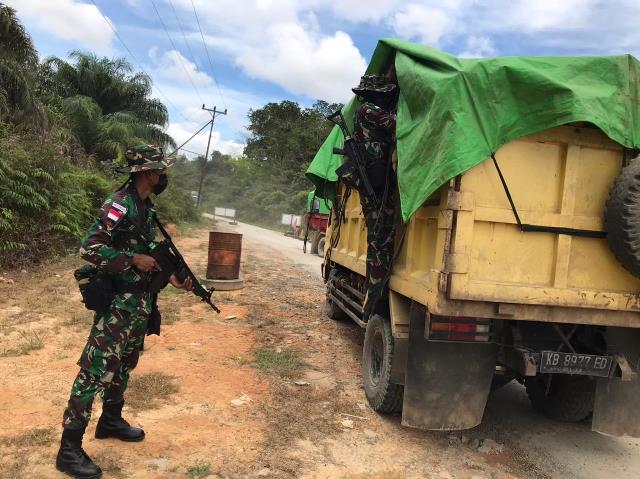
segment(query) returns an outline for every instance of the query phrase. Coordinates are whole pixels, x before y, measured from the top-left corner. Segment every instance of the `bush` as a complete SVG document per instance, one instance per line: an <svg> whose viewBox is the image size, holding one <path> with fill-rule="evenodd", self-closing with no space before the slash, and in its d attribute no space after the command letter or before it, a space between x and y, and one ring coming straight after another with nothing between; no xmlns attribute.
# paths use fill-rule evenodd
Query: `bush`
<svg viewBox="0 0 640 479"><path fill-rule="evenodd" d="M73 158L62 155L52 146L31 135L18 136L5 127L0 130L0 266L25 266L39 261L49 256L62 253L81 236L101 202L112 187L112 183L96 171L83 169L75 165Z"/></svg>
<svg viewBox="0 0 640 479"><path fill-rule="evenodd" d="M80 239L96 216L102 203L121 183L113 179L113 169L102 163L95 166L95 161L91 157L81 153L68 157L60 147L44 142L38 136L26 134L16 134L10 125L0 122L0 268L30 266L50 257L66 253L71 248L78 248ZM163 222L181 225L199 220L199 214L189 194L170 181L168 189L156 198L159 217Z"/></svg>

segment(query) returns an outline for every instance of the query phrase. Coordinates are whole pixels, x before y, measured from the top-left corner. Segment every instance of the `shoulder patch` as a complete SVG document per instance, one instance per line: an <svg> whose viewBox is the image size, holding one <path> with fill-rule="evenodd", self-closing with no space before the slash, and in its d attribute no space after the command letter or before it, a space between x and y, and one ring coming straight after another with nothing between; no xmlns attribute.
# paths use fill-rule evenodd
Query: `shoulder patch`
<svg viewBox="0 0 640 479"><path fill-rule="evenodd" d="M127 207L122 205L122 200L119 202L109 199L103 205L99 214L99 218L109 231L113 230L118 225L119 225L126 216L128 209Z"/></svg>
<svg viewBox="0 0 640 479"><path fill-rule="evenodd" d="M116 209L117 210L123 214L126 214L127 210L127 208L118 203L114 201L111 206L112 206L112 209Z"/></svg>

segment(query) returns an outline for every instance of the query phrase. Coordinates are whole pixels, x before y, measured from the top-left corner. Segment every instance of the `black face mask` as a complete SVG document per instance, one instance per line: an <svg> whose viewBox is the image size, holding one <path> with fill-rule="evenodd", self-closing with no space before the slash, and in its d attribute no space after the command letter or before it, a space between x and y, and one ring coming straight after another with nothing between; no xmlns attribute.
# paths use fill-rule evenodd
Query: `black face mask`
<svg viewBox="0 0 640 479"><path fill-rule="evenodd" d="M166 174L162 174L164 175L161 175L159 181L153 188L153 192L156 196L160 194L167 188L168 184L168 177Z"/></svg>

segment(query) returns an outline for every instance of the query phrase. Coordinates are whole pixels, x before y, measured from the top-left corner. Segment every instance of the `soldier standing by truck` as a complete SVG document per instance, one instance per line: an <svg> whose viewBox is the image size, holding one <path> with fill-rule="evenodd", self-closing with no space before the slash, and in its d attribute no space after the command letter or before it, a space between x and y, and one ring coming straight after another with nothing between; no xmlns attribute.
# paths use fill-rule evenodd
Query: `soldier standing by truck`
<svg viewBox="0 0 640 479"><path fill-rule="evenodd" d="M377 199L377 205L370 196L361 194L360 196L367 229L367 255L366 266L367 288L363 309L363 318L365 322L375 311L378 301L383 297L393 258L395 224L397 179L391 160L392 146L395 140L396 110L398 95L397 84L381 74L369 74L363 76L359 85L351 90L363 101L355 113L353 137L363 154L368 177Z"/></svg>
<svg viewBox="0 0 640 479"><path fill-rule="evenodd" d="M73 385L70 398L63 417L63 433L56 463L57 469L77 478L99 478L102 472L82 449L82 439L90 417L94 397L98 394L103 397L103 410L94 435L99 439L112 437L125 441L142 441L145 436L143 429L132 427L122 416L124 397L130 374L137 364L145 333L159 334L159 318L153 294L149 292L149 284L145 281L146 273L159 269L158 263L149 253L149 245L155 238L155 210L149 198L152 192L157 195L163 192L167 185L166 169L170 164L161 149L147 145L127 149L126 156L128 166L124 171L131 174L128 182L104 203L97 217L82 241L81 256L96 267L83 267L82 271L93 271L90 282L97 281L103 274L107 278L100 284L93 283L91 293L82 293L85 304L104 302L104 307L97 307L93 327L79 361L80 371ZM182 284L172 275L168 281L175 287L190 290L193 282L188 277ZM113 293L103 298L107 284ZM157 319L154 327L150 327L150 320ZM140 232L144 233L148 241L142 240Z"/></svg>

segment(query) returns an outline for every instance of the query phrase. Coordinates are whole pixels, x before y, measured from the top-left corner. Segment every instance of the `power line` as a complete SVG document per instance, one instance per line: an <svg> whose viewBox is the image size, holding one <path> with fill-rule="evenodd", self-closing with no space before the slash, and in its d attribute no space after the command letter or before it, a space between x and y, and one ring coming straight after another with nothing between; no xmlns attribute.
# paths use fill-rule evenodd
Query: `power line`
<svg viewBox="0 0 640 479"><path fill-rule="evenodd" d="M176 10L172 1L173 0L169 0L169 3L173 11L179 27L183 37L184 42L190 54L191 58L194 62L194 65L196 62L196 57L194 54L186 37L186 35L181 22L179 18Z"/></svg>
<svg viewBox="0 0 640 479"><path fill-rule="evenodd" d="M195 152L191 150L184 148L179 148L180 151L182 151L197 155L201 157L204 157L204 154L202 153Z"/></svg>
<svg viewBox="0 0 640 479"><path fill-rule="evenodd" d="M185 145L189 142L203 130L213 122L213 120L210 120L204 125L186 141L176 148L169 154L166 156L170 156L172 155L177 151L181 149Z"/></svg>
<svg viewBox="0 0 640 479"><path fill-rule="evenodd" d="M132 52L111 23L109 19L104 15L99 7L94 0L91 1L101 15L105 22L113 32L118 40L129 54L136 64L144 74L151 78L151 76L145 70ZM158 92L165 100L185 121L192 122L193 120L188 119L171 101L167 95L166 96L156 83L155 87Z"/></svg>
<svg viewBox="0 0 640 479"><path fill-rule="evenodd" d="M217 89L222 101L225 108L227 108L226 102L213 72L214 70L213 63L210 56L204 37L203 32L199 20L194 2L191 0L192 7L201 36L203 45L207 56L211 71L211 75L213 79Z"/></svg>
<svg viewBox="0 0 640 479"><path fill-rule="evenodd" d="M154 1L155 0L150 0L150 1L163 28L173 48L178 54L178 60L184 71L189 81L194 89L200 100L200 101L204 103L204 101L188 70L186 68L182 60L182 56L179 51L174 42L165 24L162 19Z"/></svg>

